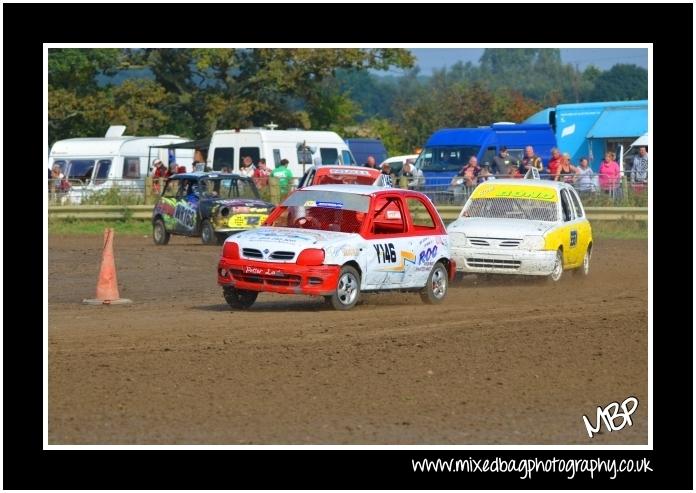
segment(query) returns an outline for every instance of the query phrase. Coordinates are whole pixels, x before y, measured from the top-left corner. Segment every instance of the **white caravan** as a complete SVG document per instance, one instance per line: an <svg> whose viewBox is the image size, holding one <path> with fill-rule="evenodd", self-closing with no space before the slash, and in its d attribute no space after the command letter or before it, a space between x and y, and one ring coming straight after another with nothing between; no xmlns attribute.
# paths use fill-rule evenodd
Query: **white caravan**
<svg viewBox="0 0 696 493"><path fill-rule="evenodd" d="M51 170L54 164L58 164L66 178L70 181L71 187L67 196L70 202L79 203L84 198L94 193L114 187L131 192L140 193L144 192L144 182L153 161L158 158L166 164L169 158L168 149L152 147L185 142L189 140L173 135L166 135L142 137L124 136L125 126L111 126L103 138L77 138L61 140L54 143L49 154L48 166ZM190 172L194 149L176 149L174 158L178 165L185 167Z"/></svg>
<svg viewBox="0 0 696 493"><path fill-rule="evenodd" d="M306 170L315 165L356 165L355 160L347 145L339 135L331 131L279 130L254 128L250 129L223 130L215 131L212 135L206 164L216 172L225 167L231 172L238 172L243 158L250 155L255 166L260 158L265 158L269 169L277 167L283 158L289 161L288 168L296 178L302 177Z"/></svg>

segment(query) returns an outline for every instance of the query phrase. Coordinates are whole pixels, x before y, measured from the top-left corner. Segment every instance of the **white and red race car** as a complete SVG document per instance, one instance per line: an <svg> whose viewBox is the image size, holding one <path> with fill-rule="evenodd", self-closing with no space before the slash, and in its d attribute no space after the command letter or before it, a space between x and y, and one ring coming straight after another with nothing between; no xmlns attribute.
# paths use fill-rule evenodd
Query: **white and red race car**
<svg viewBox="0 0 696 493"><path fill-rule="evenodd" d="M218 284L222 286L225 299L233 308L249 308L255 301L259 292L267 292L324 296L329 304L339 310L351 309L357 302L361 293L388 290L417 291L425 303L440 303L445 297L449 283L457 270L450 256L448 237L442 219L427 196L415 191L359 185L318 185L297 190L272 212L263 226L255 230L242 232L226 240L218 266Z"/></svg>

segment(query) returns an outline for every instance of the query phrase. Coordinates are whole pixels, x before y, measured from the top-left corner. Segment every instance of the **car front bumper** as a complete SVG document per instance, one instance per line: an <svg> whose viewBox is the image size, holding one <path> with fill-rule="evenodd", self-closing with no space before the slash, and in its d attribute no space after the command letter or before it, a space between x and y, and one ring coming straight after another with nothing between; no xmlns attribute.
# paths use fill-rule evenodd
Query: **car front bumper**
<svg viewBox="0 0 696 493"><path fill-rule="evenodd" d="M335 265L305 266L289 263L260 262L247 259L230 259L222 257L218 265L218 284L222 286L230 286L240 289L263 292L271 292L283 294L301 294L321 296L331 295L335 292L337 285L340 271L340 267Z"/></svg>
<svg viewBox="0 0 696 493"><path fill-rule="evenodd" d="M451 256L456 262L458 272L475 273L533 275L549 275L553 270L556 258L556 252L549 250L522 250L487 248L453 247L451 249Z"/></svg>

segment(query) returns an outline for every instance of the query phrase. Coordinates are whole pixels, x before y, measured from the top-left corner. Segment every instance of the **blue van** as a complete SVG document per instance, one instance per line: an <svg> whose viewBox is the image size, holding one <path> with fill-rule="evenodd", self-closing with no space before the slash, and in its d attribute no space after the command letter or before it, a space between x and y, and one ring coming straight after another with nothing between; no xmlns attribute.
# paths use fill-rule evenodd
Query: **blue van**
<svg viewBox="0 0 696 493"><path fill-rule="evenodd" d="M368 156L372 155L375 159L377 165L380 165L383 161L387 159L388 155L385 147L380 139L360 138L350 138L345 140L358 165L362 165L366 163Z"/></svg>
<svg viewBox="0 0 696 493"><path fill-rule="evenodd" d="M426 180L426 188L448 187L452 177L457 174L472 156L476 156L479 164L491 163L501 146L506 146L513 161L521 160L524 155L524 148L529 145L533 146L536 155L540 157L545 166L549 161L551 148L556 147L556 140L553 129L550 124L509 124L497 123L489 127L446 129L438 130L429 138L416 162L416 167L422 170Z"/></svg>

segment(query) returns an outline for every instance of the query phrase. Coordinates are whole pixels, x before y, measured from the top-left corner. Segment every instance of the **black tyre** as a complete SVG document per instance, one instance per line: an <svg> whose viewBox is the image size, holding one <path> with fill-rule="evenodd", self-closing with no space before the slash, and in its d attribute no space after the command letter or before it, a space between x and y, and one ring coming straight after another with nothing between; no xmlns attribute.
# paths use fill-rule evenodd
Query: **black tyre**
<svg viewBox="0 0 696 493"><path fill-rule="evenodd" d="M162 219L157 219L153 224L153 240L156 245L165 245L169 242L171 235L170 233L166 231L165 225Z"/></svg>
<svg viewBox="0 0 696 493"><path fill-rule="evenodd" d="M553 271L547 277L548 280L552 282L559 282L563 274L563 257L562 250L558 249L556 253L556 257L555 259Z"/></svg>
<svg viewBox="0 0 696 493"><path fill-rule="evenodd" d="M337 310L349 310L358 302L360 294L360 276L357 270L350 266L344 266L340 272L336 290L332 295L325 297L327 303Z"/></svg>
<svg viewBox="0 0 696 493"><path fill-rule="evenodd" d="M201 240L203 244L210 245L214 245L218 244L218 240L214 228L208 219L202 221L201 228Z"/></svg>
<svg viewBox="0 0 696 493"><path fill-rule="evenodd" d="M233 287L223 287L223 295L228 304L233 308L238 309L246 309L252 306L258 297L258 292L254 291L237 289Z"/></svg>
<svg viewBox="0 0 696 493"><path fill-rule="evenodd" d="M425 287L421 290L420 295L423 302L429 304L434 304L441 303L444 299L446 295L448 287L448 272L442 262L437 262L429 274Z"/></svg>
<svg viewBox="0 0 696 493"><path fill-rule="evenodd" d="M574 270L574 274L583 277L585 277L589 275L591 255L591 248L588 248L585 253L583 260L583 264L578 268Z"/></svg>

